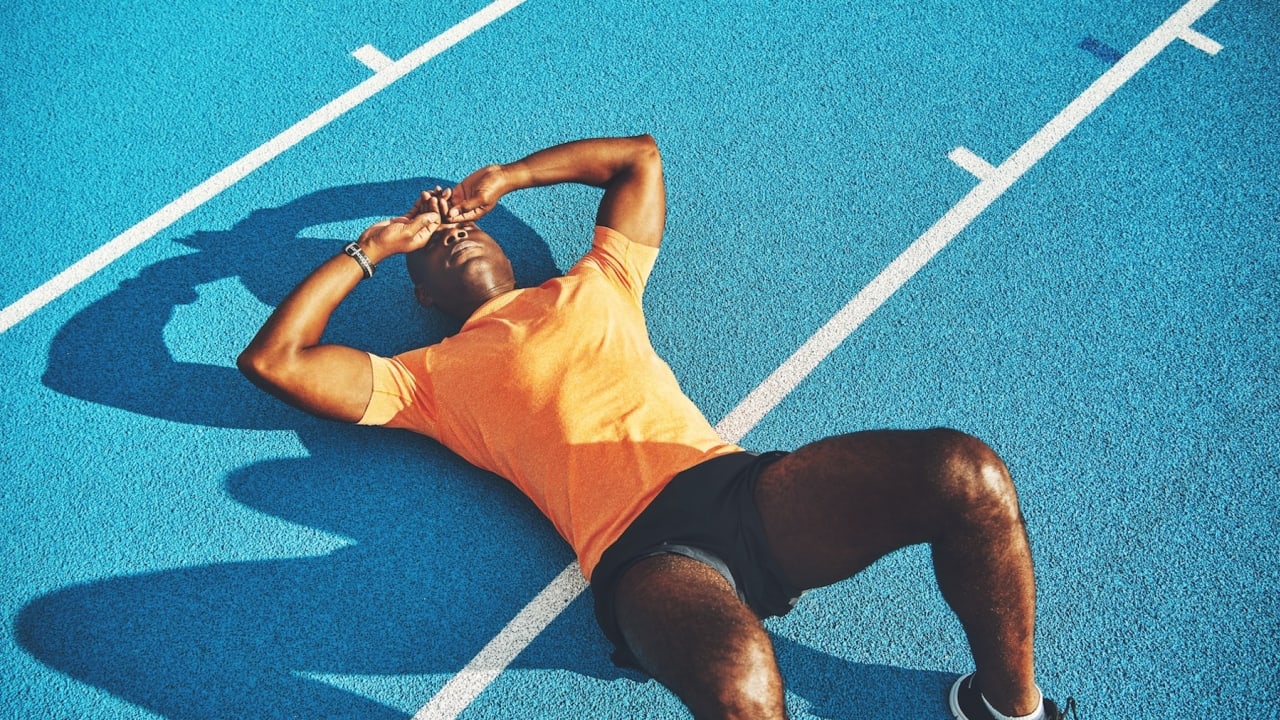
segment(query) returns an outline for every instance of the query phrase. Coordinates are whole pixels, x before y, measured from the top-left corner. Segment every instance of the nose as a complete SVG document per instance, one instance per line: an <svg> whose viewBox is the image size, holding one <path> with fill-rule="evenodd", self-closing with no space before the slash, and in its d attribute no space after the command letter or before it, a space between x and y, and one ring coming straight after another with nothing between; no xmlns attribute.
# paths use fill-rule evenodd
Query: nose
<svg viewBox="0 0 1280 720"><path fill-rule="evenodd" d="M451 246L467 238L468 233L465 227L459 226L454 226L447 231L442 239L443 243L446 247Z"/></svg>

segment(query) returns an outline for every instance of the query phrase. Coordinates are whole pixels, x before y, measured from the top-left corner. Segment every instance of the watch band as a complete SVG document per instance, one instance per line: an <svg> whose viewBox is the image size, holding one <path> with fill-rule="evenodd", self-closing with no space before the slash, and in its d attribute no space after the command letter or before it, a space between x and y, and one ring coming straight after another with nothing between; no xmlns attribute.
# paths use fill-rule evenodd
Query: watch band
<svg viewBox="0 0 1280 720"><path fill-rule="evenodd" d="M344 247L344 253L354 259L360 266L366 279L371 278L374 273L374 267L357 242L351 242Z"/></svg>

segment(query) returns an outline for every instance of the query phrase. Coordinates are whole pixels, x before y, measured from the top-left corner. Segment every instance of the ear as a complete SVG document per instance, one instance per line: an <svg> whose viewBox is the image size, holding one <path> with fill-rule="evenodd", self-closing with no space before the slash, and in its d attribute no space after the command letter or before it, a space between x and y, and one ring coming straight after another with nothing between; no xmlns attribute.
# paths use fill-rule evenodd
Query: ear
<svg viewBox="0 0 1280 720"><path fill-rule="evenodd" d="M422 283L414 286L415 297L420 305L425 308L432 308L435 304L434 299L429 295L424 285Z"/></svg>

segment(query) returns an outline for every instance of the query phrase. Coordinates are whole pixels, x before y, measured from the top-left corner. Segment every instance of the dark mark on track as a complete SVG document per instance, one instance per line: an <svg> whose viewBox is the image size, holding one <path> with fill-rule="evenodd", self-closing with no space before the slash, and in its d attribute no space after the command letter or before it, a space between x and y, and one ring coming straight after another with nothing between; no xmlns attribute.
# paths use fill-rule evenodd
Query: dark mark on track
<svg viewBox="0 0 1280 720"><path fill-rule="evenodd" d="M1090 53L1096 57L1113 65L1123 57L1123 53L1092 37L1087 37L1078 44L1078 47Z"/></svg>

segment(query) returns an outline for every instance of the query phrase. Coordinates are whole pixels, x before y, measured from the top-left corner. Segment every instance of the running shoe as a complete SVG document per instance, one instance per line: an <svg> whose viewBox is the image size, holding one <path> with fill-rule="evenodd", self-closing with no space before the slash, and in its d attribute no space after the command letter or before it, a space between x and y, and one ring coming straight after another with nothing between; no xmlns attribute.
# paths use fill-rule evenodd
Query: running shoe
<svg viewBox="0 0 1280 720"><path fill-rule="evenodd" d="M994 720L982 699L980 690L975 681L975 673L971 673L958 679L953 685L949 694L949 706L956 720ZM1072 718L1076 718L1076 704L1073 698L1068 698L1061 710L1054 701L1044 697L1045 720L1066 720L1068 711Z"/></svg>

